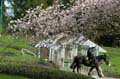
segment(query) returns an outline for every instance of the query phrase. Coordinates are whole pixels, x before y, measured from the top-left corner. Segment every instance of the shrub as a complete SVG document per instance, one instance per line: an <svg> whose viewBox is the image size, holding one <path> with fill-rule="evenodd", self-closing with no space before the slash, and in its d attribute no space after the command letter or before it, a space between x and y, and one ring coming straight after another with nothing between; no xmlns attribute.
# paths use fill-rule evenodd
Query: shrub
<svg viewBox="0 0 120 79"><path fill-rule="evenodd" d="M0 63L0 72L2 73L11 74L24 76L34 79L93 79L93 78L85 76L80 74L75 74L77 73L63 71L51 68L42 67L38 65L30 64L21 63L13 62L4 62Z"/></svg>

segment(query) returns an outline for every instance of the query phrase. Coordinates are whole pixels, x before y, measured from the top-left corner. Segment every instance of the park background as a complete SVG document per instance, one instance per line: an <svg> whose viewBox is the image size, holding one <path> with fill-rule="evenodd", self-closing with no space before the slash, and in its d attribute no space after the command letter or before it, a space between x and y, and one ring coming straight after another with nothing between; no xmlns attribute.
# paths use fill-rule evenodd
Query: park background
<svg viewBox="0 0 120 79"><path fill-rule="evenodd" d="M54 5L56 0L0 0L0 36L0 60L2 63L2 60L4 65L4 61L11 62L32 62L30 61L38 62L41 60L30 55L27 55L21 56L20 52L22 51L18 50L18 49L22 48L26 48L32 51L32 52L36 52L38 50L33 45L40 40L45 39L47 39L43 37L32 39L32 40L29 38L25 38L27 37L23 35L19 36L18 35L14 36L13 36L11 32L8 31L8 26L10 21L12 20L16 20L25 16L27 10L31 8L36 8L36 6L41 6L42 3L43 5L43 7L41 8L45 9L50 6ZM120 17L117 17L120 15L118 12L118 16L115 16L111 18L113 21L113 25L112 23L110 27L107 27L104 23L103 25L105 26L99 27L98 32L100 32L100 34L94 34L94 29L93 32L89 32L89 35L86 35L87 39L88 37L89 39L102 47L107 50L107 55L112 59L110 60L112 65L109 69L108 67L104 65L102 66L105 74L108 75L115 77L120 78L120 67L119 69L120 64L119 59L120 61L120 27L119 29L120 23ZM69 1L71 0L61 0L63 4L67 6L65 9L69 8L70 6L66 4L68 4L72 5L73 4ZM6 77L7 79L7 75L5 74L0 74L1 79L2 78ZM16 78L16 76L11 76L10 74L10 76L8 79L11 77L13 79L12 77L15 77ZM27 36L30 37L31 37L31 34ZM120 7L119 4L118 7ZM107 28L102 28L105 27ZM22 79L21 77L20 79ZM9 55L11 56L8 56ZM22 60L19 60L20 59Z"/></svg>

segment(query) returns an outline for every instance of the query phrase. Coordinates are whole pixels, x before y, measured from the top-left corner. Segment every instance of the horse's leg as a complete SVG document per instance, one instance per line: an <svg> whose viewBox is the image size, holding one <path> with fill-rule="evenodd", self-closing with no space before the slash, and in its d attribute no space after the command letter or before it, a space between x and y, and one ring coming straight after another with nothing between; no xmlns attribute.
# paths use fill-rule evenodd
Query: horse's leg
<svg viewBox="0 0 120 79"><path fill-rule="evenodd" d="M88 75L91 76L91 72L94 68L95 67L91 67L89 71Z"/></svg>
<svg viewBox="0 0 120 79"><path fill-rule="evenodd" d="M72 70L75 64L75 62L73 62L70 66L70 67Z"/></svg>
<svg viewBox="0 0 120 79"><path fill-rule="evenodd" d="M102 77L102 75L101 75L99 67L96 67L97 72L99 77Z"/></svg>
<svg viewBox="0 0 120 79"><path fill-rule="evenodd" d="M81 65L77 65L77 73L79 73L79 69L81 68Z"/></svg>
<svg viewBox="0 0 120 79"><path fill-rule="evenodd" d="M76 63L73 67L73 72L75 72L75 67L76 69L77 65Z"/></svg>
<svg viewBox="0 0 120 79"><path fill-rule="evenodd" d="M102 77L104 77L103 72L102 74L102 69L99 65L100 74L101 72Z"/></svg>
<svg viewBox="0 0 120 79"><path fill-rule="evenodd" d="M73 68L73 72L75 72L75 65Z"/></svg>
<svg viewBox="0 0 120 79"><path fill-rule="evenodd" d="M76 62L75 64L74 60L70 66L71 70L72 68L74 73L75 71L76 66L75 68L76 64Z"/></svg>

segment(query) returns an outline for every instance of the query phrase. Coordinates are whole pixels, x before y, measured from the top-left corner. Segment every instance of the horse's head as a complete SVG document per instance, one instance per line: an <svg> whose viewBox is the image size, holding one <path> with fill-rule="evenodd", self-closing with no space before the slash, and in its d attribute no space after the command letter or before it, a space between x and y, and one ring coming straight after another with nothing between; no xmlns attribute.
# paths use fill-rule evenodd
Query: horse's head
<svg viewBox="0 0 120 79"><path fill-rule="evenodd" d="M110 68L110 58L108 58L108 57L105 53L103 56L103 60L105 61L106 65L108 65Z"/></svg>

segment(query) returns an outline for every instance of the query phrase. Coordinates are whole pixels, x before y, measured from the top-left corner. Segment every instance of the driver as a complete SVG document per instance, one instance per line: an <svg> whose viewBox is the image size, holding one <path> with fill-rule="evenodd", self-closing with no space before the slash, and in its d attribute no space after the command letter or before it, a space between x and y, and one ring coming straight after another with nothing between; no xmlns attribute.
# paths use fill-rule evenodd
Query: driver
<svg viewBox="0 0 120 79"><path fill-rule="evenodd" d="M89 47L87 51L87 54L88 60L91 61L89 62L94 61L95 57L93 53L95 49L95 46L91 47Z"/></svg>

